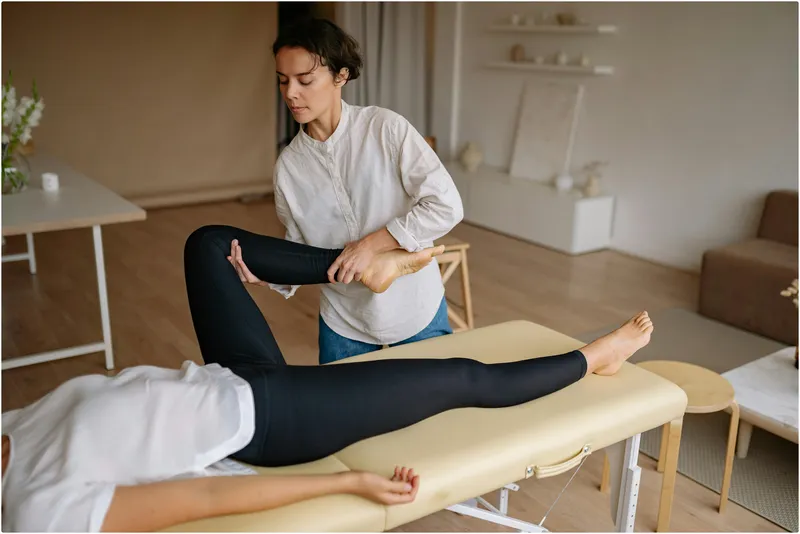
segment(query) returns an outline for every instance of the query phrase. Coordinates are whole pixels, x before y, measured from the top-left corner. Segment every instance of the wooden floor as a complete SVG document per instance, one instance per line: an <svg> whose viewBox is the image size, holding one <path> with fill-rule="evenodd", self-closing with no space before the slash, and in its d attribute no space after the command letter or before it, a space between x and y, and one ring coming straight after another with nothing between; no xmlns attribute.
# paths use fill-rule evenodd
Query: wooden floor
<svg viewBox="0 0 800 534"><path fill-rule="evenodd" d="M476 327L516 319L530 320L570 335L604 327L613 322L621 322L643 308L650 311L674 307L695 308L699 276L609 251L571 257L464 224L454 230L454 236L471 243L469 261ZM147 221L104 228L104 241L113 338L117 369L142 364L176 367L185 359L200 360L184 291L182 245L189 232L204 224L231 224L269 235L281 236L272 201L243 205L236 202L151 211ZM36 235L38 276L29 275L26 262L2 264L2 358L7 358L101 340L101 333L91 230L79 230ZM288 302L274 292L259 287L251 291L272 328L288 363L316 365L318 288L304 287ZM676 531L778 531L782 529L732 503L722 516L715 511L718 495L685 478L679 477L671 527ZM607 496L598 491L603 455L595 454L587 461L544 525L554 531L613 531ZM2 372L2 411L13 409L34 401L68 379L86 373L105 373L102 355L90 355ZM569 474L542 481L522 481L520 493L511 495L510 510L516 517L537 523L567 481ZM660 478L650 459L642 455L643 477L636 524L637 531L654 531ZM441 511L403 527L401 531L480 531L509 530ZM24 248L24 239L10 238L2 253L13 253ZM455 300L460 299L458 274L447 285Z"/></svg>

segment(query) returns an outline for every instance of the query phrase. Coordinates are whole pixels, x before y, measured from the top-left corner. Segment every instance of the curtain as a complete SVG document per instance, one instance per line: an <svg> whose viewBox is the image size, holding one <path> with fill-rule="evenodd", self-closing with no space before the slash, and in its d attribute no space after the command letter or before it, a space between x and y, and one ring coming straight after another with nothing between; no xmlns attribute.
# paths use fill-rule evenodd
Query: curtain
<svg viewBox="0 0 800 534"><path fill-rule="evenodd" d="M336 23L359 42L364 60L364 65L359 79L345 85L342 98L350 104L361 106L376 105L390 109L404 116L424 135L428 132L427 93L427 36L426 27L427 10L425 2L337 2L336 7Z"/></svg>

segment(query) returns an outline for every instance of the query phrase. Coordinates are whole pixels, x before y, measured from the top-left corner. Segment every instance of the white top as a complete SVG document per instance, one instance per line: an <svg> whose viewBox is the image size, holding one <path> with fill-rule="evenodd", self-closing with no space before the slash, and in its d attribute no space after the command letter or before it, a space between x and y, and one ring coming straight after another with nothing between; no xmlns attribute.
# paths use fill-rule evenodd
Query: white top
<svg viewBox="0 0 800 534"><path fill-rule="evenodd" d="M275 200L278 217L286 228L286 239L323 248L341 248L385 226L404 249L413 252L432 246L434 241L449 232L464 217L461 198L451 177L431 147L407 120L395 112L378 107L356 107L342 101L341 119L334 133L324 142L315 140L302 130L280 154L275 169ZM437 262L433 262L417 273L399 278L385 293L375 294L360 283L322 285L320 314L330 328L344 337L373 344L390 344L404 340L422 331L435 316L444 293ZM298 287L270 285L288 299Z"/></svg>
<svg viewBox="0 0 800 534"><path fill-rule="evenodd" d="M748 412L796 432L798 428L798 372L794 365L795 347L788 347L722 374L734 388L736 400L743 413Z"/></svg>
<svg viewBox="0 0 800 534"><path fill-rule="evenodd" d="M254 403L251 389L244 380L216 364L201 367L187 360L180 370L143 366L125 369L114 378L101 375L87 375L70 380L28 407L2 414L2 433L11 439L10 460L3 477L3 531L60 531L95 532L100 530L117 485L134 485L181 477L212 474L208 467L247 445L254 434Z"/></svg>

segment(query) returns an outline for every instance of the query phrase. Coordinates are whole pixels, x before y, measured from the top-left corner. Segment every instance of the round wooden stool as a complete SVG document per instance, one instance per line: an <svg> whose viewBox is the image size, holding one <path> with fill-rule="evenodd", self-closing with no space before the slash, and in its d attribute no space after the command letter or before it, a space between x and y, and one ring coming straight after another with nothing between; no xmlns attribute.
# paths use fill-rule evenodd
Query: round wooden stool
<svg viewBox="0 0 800 534"><path fill-rule="evenodd" d="M719 507L719 512L722 513L727 505L739 419L739 408L734 398L734 390L731 384L719 374L697 365L674 361L645 361L637 365L676 384L684 390L688 398L686 413L693 414L713 413L730 408L731 414ZM667 449L671 446L679 447L679 444L670 444L667 429L662 427L662 436L657 470L664 472Z"/></svg>
<svg viewBox="0 0 800 534"><path fill-rule="evenodd" d="M731 414L719 508L721 514L727 505L739 419L739 408L734 398L734 390L731 384L719 374L697 365L674 361L644 361L637 365L674 383L683 389L688 398L686 413L693 414L712 413L729 409ZM664 472L669 451L676 457L670 463L674 472L664 474L664 478L674 481L677 469L677 456L680 444L680 432L670 432L670 423L663 426L657 468L658 472ZM668 491L662 491L657 532L668 530L674 484L669 484ZM601 487L607 487L607 458Z"/></svg>

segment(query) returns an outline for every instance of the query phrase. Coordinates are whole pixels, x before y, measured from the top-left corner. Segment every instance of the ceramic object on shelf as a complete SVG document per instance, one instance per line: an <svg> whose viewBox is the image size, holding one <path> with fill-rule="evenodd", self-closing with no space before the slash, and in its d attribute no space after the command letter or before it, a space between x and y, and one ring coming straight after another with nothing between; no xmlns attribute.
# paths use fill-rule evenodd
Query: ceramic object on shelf
<svg viewBox="0 0 800 534"><path fill-rule="evenodd" d="M587 179L583 189L584 196L589 197L595 197L601 195L601 180L602 176L601 169L607 165L607 162L599 161L594 161L582 167L587 174Z"/></svg>
<svg viewBox="0 0 800 534"><path fill-rule="evenodd" d="M523 45L517 44L512 47L511 52L511 62L521 62L525 60L525 51Z"/></svg>
<svg viewBox="0 0 800 534"><path fill-rule="evenodd" d="M584 196L589 197L598 197L601 193L600 180L599 176L595 175L590 175L583 189Z"/></svg>
<svg viewBox="0 0 800 534"><path fill-rule="evenodd" d="M555 181L555 185L556 189L560 192L566 192L571 190L573 186L574 181L571 175L567 173L561 173L556 177Z"/></svg>
<svg viewBox="0 0 800 534"><path fill-rule="evenodd" d="M559 25L570 26L577 24L577 18L574 14L566 12L556 14L556 19Z"/></svg>
<svg viewBox="0 0 800 534"><path fill-rule="evenodd" d="M590 65L590 61L588 56L585 54L581 54L579 61L580 66L587 67Z"/></svg>
<svg viewBox="0 0 800 534"><path fill-rule="evenodd" d="M566 53L562 51L561 51L556 55L555 62L558 65L566 65L568 61L568 57Z"/></svg>
<svg viewBox="0 0 800 534"><path fill-rule="evenodd" d="M461 155L460 161L467 172L474 173L479 167L483 160L483 153L475 142L469 142Z"/></svg>

